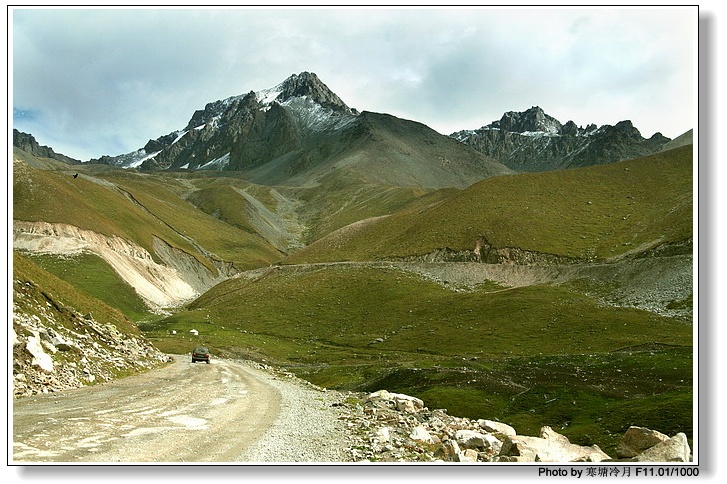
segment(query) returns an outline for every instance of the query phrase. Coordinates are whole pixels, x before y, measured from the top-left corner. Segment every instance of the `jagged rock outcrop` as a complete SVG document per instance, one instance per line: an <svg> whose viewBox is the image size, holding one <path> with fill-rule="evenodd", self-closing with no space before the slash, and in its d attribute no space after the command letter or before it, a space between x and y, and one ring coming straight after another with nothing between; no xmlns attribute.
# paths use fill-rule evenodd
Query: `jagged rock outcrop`
<svg viewBox="0 0 727 484"><path fill-rule="evenodd" d="M490 127L499 129L504 131L521 133L540 132L551 134L561 134L563 131L563 125L556 119L548 115L540 108L536 106L529 109L523 112L517 112L511 111L504 114L499 121L493 122ZM571 122L568 129L570 130L575 124Z"/></svg>
<svg viewBox="0 0 727 484"><path fill-rule="evenodd" d="M452 416L445 410L429 410L419 398L381 390L367 395L352 393L345 397L347 411L341 416L351 430L354 441L349 450L353 461L396 461L497 462L602 462L628 461L649 462L688 462L691 458L691 451L685 434L680 433L671 438L647 429L632 427L623 436L617 456L608 455L596 445L584 446L571 443L567 437L544 425L539 436L518 435L514 428L504 423L483 419L471 419Z"/></svg>
<svg viewBox="0 0 727 484"><path fill-rule="evenodd" d="M47 146L41 146L31 134L21 132L16 129L13 129L13 146L23 150L37 157L44 158L49 158L69 164L79 164L82 162L62 154L57 153L51 148Z"/></svg>
<svg viewBox="0 0 727 484"><path fill-rule="evenodd" d="M309 72L303 72L300 74L293 74L276 89L279 93L274 100L281 102L297 97L309 97L317 101L321 106L350 114L357 114L356 110L350 108L318 78L316 74Z"/></svg>
<svg viewBox="0 0 727 484"><path fill-rule="evenodd" d="M603 164L646 156L662 150L670 140L659 133L646 140L628 119L615 124L598 127L592 123L584 128L578 126L572 121L562 124L554 118L548 115L540 107L536 106L522 112L507 112L498 120L478 129L461 131L451 134L452 137L497 160L515 171L524 172L545 171Z"/></svg>

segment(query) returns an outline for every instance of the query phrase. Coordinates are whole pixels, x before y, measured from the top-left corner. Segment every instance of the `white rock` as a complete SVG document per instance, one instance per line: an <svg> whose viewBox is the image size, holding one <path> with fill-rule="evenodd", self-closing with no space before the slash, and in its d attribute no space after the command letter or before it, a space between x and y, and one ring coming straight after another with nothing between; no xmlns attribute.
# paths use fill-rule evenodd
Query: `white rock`
<svg viewBox="0 0 727 484"><path fill-rule="evenodd" d="M616 452L618 457L623 458L628 458L633 457L656 445L669 439L668 435L643 427L631 426L623 435L618 445Z"/></svg>
<svg viewBox="0 0 727 484"><path fill-rule="evenodd" d="M382 427L378 429L377 429L375 433L375 437L377 438L379 442L389 442L390 440L390 432L388 427Z"/></svg>
<svg viewBox="0 0 727 484"><path fill-rule="evenodd" d="M43 350L42 344L39 338L35 336L31 336L27 338L26 347L33 357L32 363L48 373L52 373L54 370L54 366L52 358Z"/></svg>
<svg viewBox="0 0 727 484"><path fill-rule="evenodd" d="M458 462L477 462L478 458L478 452L472 449L466 449L458 454Z"/></svg>
<svg viewBox="0 0 727 484"><path fill-rule="evenodd" d="M677 435L665 441L659 443L651 447L633 458L634 461L643 462L690 462L691 451L685 433L678 433Z"/></svg>
<svg viewBox="0 0 727 484"><path fill-rule="evenodd" d="M380 390L370 394L367 401L389 401L394 402L394 405L397 410L412 413L416 413L424 408L424 404L421 399L407 395L398 393L392 393L385 390Z"/></svg>
<svg viewBox="0 0 727 484"><path fill-rule="evenodd" d="M409 436L412 440L414 440L429 443L434 443L435 441L427 430L422 426L416 426L411 432Z"/></svg>
<svg viewBox="0 0 727 484"><path fill-rule="evenodd" d="M485 419L481 419L477 421L479 426L484 430L490 433L499 433L504 435L513 436L518 434L513 427L509 425L499 422Z"/></svg>
<svg viewBox="0 0 727 484"><path fill-rule="evenodd" d="M478 432L470 430L457 430L455 433L455 439L460 447L467 449L475 449L484 448L485 444L484 435Z"/></svg>

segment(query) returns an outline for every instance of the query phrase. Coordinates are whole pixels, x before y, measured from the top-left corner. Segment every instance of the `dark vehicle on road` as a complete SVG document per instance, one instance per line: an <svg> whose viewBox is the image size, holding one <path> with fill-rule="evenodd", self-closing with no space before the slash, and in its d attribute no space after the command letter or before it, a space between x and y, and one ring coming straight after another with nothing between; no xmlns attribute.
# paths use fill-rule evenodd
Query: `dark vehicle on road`
<svg viewBox="0 0 727 484"><path fill-rule="evenodd" d="M210 362L210 356L209 351L206 347L198 346L193 350L192 355L192 363L199 361L205 361L208 365Z"/></svg>

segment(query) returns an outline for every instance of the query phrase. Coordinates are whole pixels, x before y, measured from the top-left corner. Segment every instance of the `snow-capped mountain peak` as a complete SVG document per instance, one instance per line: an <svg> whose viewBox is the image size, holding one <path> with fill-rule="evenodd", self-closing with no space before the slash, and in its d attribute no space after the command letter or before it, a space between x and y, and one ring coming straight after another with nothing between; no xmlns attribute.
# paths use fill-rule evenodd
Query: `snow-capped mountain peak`
<svg viewBox="0 0 727 484"><path fill-rule="evenodd" d="M257 158L260 153L246 153L253 148L243 143L243 139L259 138L254 144L267 145L271 143L270 149L274 152L276 143L280 146L290 143L294 145L301 142L297 138L313 132L334 131L343 128L355 120L359 114L355 109L350 108L313 73L303 72L291 76L274 87L231 97L206 104L204 109L195 111L185 128L149 141L144 147L133 152L113 157L104 157L97 161L127 168L143 168L149 166L168 168L197 169L223 168L231 162L238 166L247 165L250 157ZM277 130L284 139L272 140L266 138L266 130Z"/></svg>

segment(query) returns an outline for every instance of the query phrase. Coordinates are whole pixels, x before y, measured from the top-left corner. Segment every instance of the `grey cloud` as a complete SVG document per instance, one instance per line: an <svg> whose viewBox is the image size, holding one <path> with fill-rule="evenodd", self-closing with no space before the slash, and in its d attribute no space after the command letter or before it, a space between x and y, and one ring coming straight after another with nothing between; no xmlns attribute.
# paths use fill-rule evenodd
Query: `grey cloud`
<svg viewBox="0 0 727 484"><path fill-rule="evenodd" d="M237 9L51 10L14 10L13 106L38 113L33 118L15 119L16 127L30 131L44 144L63 142L70 156L93 157L138 149L148 139L183 127L195 110L214 100L274 86L290 75L305 70L314 72L346 102L357 109L385 112L424 123L446 134L457 129L476 128L499 118L503 112L538 105L562 121L604 124L631 118L642 132L660 130L673 137L692 126L677 119L691 112L691 26L688 18L670 12L577 10L405 9L290 9L259 10Z"/></svg>

